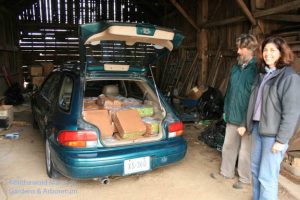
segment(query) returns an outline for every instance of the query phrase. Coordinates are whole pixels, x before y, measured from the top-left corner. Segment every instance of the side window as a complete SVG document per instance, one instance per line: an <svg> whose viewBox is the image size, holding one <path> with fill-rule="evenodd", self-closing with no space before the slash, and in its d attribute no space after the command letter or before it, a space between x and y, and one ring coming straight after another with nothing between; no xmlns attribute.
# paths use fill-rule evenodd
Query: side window
<svg viewBox="0 0 300 200"><path fill-rule="evenodd" d="M132 97L142 100L144 97L144 92L145 92L147 91L142 91L140 86L138 86L138 82L130 81L126 82L127 84L128 93L128 97Z"/></svg>
<svg viewBox="0 0 300 200"><path fill-rule="evenodd" d="M66 111L70 110L72 94L73 91L73 87L74 83L71 77L67 76L63 79L62 85L59 96L59 105L62 109Z"/></svg>
<svg viewBox="0 0 300 200"><path fill-rule="evenodd" d="M61 75L59 73L55 73L49 77L46 81L42 88L41 89L41 95L45 98L50 102L54 102L55 101L55 97L57 97L57 92L58 94L57 88L59 88L59 84Z"/></svg>

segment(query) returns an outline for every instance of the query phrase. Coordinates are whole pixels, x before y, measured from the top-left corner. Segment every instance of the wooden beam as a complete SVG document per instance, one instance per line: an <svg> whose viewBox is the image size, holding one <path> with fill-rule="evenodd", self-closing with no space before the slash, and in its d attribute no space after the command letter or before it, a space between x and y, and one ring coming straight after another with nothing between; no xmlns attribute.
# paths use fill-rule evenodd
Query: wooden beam
<svg viewBox="0 0 300 200"><path fill-rule="evenodd" d="M266 16L273 15L278 13L287 12L289 11L298 9L300 6L300 0L294 0L294 1L286 3L285 3L282 5L264 10L260 11L254 12L253 16L256 18L262 18ZM200 27L209 27L220 26L235 23L245 21L247 20L247 18L243 16L236 16L238 17L234 17L223 20L210 22L209 21L204 23L200 24Z"/></svg>
<svg viewBox="0 0 300 200"><path fill-rule="evenodd" d="M244 13L251 23L252 25L256 26L257 23L255 18L253 16L249 10L247 6L244 2L243 0L236 0L236 1L241 8Z"/></svg>
<svg viewBox="0 0 300 200"><path fill-rule="evenodd" d="M275 7L260 11L258 11L254 13L254 17L256 17L258 18L270 15L286 12L293 10L295 10L299 8L300 6L300 0L294 0L294 1L282 4L282 5Z"/></svg>
<svg viewBox="0 0 300 200"><path fill-rule="evenodd" d="M300 15L286 15L282 14L284 15L274 15L262 17L263 19L268 20L276 21L289 22L294 22L299 23L300 21Z"/></svg>
<svg viewBox="0 0 300 200"><path fill-rule="evenodd" d="M200 31L200 29L196 24L194 20L193 20L191 16L188 15L188 14L176 0L170 0L170 1L177 9L184 17L197 31Z"/></svg>
<svg viewBox="0 0 300 200"><path fill-rule="evenodd" d="M242 16L236 16L238 17L234 17L223 20L215 21L211 21L205 22L200 25L201 27L208 28L217 26L221 26L229 24L231 24L239 22L246 21L247 19L246 17Z"/></svg>

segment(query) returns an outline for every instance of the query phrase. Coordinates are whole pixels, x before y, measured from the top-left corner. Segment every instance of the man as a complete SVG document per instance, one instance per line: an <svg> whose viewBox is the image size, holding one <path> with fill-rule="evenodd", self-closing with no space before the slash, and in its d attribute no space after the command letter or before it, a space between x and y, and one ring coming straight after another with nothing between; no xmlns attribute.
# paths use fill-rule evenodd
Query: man
<svg viewBox="0 0 300 200"><path fill-rule="evenodd" d="M242 122L245 120L252 85L257 74L256 59L255 55L254 55L258 45L257 39L251 34L243 34L237 38L236 43L238 50L238 63L232 67L230 77L225 97L224 108L224 119L226 123L226 129L225 138L222 150L222 159L220 171L219 173L212 173L210 177L217 179L232 179L235 175L235 168L237 159L238 157L237 170L239 178L237 182L233 184L233 188L239 189L243 188L243 184L251 184L251 166L250 162L251 148L251 139L249 134L245 134L241 127Z"/></svg>

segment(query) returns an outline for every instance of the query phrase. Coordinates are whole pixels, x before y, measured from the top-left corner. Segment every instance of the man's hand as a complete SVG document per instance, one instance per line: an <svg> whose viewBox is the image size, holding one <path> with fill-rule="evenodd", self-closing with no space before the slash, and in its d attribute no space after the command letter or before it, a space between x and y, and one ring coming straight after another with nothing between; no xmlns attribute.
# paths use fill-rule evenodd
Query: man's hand
<svg viewBox="0 0 300 200"><path fill-rule="evenodd" d="M285 147L285 144L279 143L280 142L275 142L272 147L272 152L275 153L282 151Z"/></svg>
<svg viewBox="0 0 300 200"><path fill-rule="evenodd" d="M237 128L237 131L240 136L243 136L246 131L246 128L244 127L241 127Z"/></svg>

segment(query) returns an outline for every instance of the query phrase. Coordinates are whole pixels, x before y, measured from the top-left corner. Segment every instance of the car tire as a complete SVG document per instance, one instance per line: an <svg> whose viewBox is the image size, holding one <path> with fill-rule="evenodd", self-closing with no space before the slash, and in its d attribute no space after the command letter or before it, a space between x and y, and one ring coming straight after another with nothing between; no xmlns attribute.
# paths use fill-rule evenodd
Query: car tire
<svg viewBox="0 0 300 200"><path fill-rule="evenodd" d="M46 171L49 178L55 178L60 177L60 176L59 172L57 172L53 165L53 163L51 157L50 144L48 138L45 141L45 155L46 167Z"/></svg>

